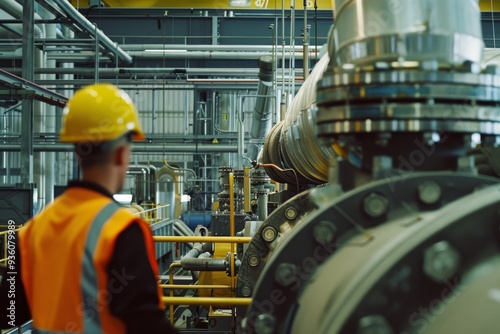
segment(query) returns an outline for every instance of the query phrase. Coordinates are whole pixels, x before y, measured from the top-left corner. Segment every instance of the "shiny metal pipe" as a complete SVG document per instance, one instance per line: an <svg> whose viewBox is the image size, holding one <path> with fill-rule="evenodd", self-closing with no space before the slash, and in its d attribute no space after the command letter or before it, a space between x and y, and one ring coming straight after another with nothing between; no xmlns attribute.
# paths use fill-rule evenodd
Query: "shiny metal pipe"
<svg viewBox="0 0 500 334"><path fill-rule="evenodd" d="M459 65L466 61L480 63L484 46L480 18L480 11L477 0L397 0L335 0L335 11L336 21L334 31L329 42L335 46L333 49L335 53L330 55L336 65L351 63L361 65L373 64L380 61L384 62L401 61L423 61L434 60L444 64Z"/></svg>

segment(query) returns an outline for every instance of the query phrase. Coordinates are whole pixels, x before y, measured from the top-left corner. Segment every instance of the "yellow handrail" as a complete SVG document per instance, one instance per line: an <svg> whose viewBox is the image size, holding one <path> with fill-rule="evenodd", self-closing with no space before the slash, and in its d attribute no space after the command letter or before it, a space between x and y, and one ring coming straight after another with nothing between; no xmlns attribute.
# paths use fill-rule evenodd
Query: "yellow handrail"
<svg viewBox="0 0 500 334"><path fill-rule="evenodd" d="M197 242L201 243L205 242L216 243L249 243L252 238L250 237L235 237L219 236L221 237L215 236L153 236L154 241L159 242Z"/></svg>
<svg viewBox="0 0 500 334"><path fill-rule="evenodd" d="M7 252L8 246L8 234L12 232L10 231L17 232L20 230L20 229L22 225L21 226L16 228L12 230L8 230L0 232L0 238L4 237L3 238L3 243L2 254L0 258L0 264L2 264L6 265L8 258ZM10 225L6 225L7 228Z"/></svg>
<svg viewBox="0 0 500 334"><path fill-rule="evenodd" d="M236 306L242 306L251 304L252 298L243 298L221 297L162 297L162 301L167 304L174 305L208 305L223 306L227 305Z"/></svg>
<svg viewBox="0 0 500 334"><path fill-rule="evenodd" d="M169 289L197 289L231 289L231 285L198 285L178 284L159 284L160 288Z"/></svg>
<svg viewBox="0 0 500 334"><path fill-rule="evenodd" d="M231 186L234 186L234 175L231 173L229 177L230 185L230 209L230 225L230 236L153 236L154 242L176 242L183 243L194 242L227 243L231 243L231 250L230 255L231 261L231 285L180 285L173 284L174 277L173 272L174 268L182 267L180 261L173 262L169 267L169 284L160 284L159 287L169 289L169 296L162 297L162 301L169 306L170 314L170 323L173 325L175 321L174 310L174 305L205 305L224 306L229 305L233 306L248 305L251 303L251 298L235 298L236 282L235 277L234 259L235 243L248 243L253 239L250 237L235 237L234 208L234 195ZM226 298L222 297L174 297L172 292L176 289L231 289L233 297Z"/></svg>

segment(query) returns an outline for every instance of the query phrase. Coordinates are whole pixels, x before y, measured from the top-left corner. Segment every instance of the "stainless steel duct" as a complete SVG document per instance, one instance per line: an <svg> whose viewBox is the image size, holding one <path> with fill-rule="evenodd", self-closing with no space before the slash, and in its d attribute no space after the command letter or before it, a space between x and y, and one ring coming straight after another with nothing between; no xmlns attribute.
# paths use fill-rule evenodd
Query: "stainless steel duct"
<svg viewBox="0 0 500 334"><path fill-rule="evenodd" d="M335 0L336 20L333 37L335 55L330 55L334 63L339 65L350 63L359 65L372 64L378 61L390 62L397 61L425 61L430 60L453 65L459 65L466 61L470 61L478 63L481 61L483 44L480 11L477 0L425 0L421 1L409 0Z"/></svg>
<svg viewBox="0 0 500 334"><path fill-rule="evenodd" d="M271 163L284 168L292 168L298 173L299 183L309 183L320 184L328 182L328 171L330 158L336 157L332 147L325 147L317 141L316 120L316 85L328 65L329 57L326 53L315 66L308 78L304 83L289 106L284 120L273 128L266 139L263 156L263 163ZM266 166L266 171L270 177L279 182L296 184L295 176L288 174L278 173L273 169Z"/></svg>
<svg viewBox="0 0 500 334"><path fill-rule="evenodd" d="M120 48L119 48L117 44L107 37L102 31L98 29L89 21L81 14L78 11L71 3L65 0L53 0L54 3L58 5L65 14L74 21L76 22L76 24L90 35L98 40L100 44L102 44L111 56L109 57L113 60L117 57L124 62L130 64L132 63L132 57Z"/></svg>
<svg viewBox="0 0 500 334"><path fill-rule="evenodd" d="M272 113L273 99L271 98L271 94L273 86L273 60L271 56L262 56L259 61L259 81L256 100L250 134L250 141L248 148L247 158L251 160L257 160L258 153L262 146L261 142L270 131L272 124Z"/></svg>

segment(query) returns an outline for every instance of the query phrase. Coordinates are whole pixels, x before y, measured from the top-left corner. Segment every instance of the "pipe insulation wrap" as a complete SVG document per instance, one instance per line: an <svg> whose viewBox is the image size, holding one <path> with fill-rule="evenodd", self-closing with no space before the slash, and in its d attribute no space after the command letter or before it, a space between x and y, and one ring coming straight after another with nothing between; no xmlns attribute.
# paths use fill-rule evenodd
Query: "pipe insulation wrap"
<svg viewBox="0 0 500 334"><path fill-rule="evenodd" d="M299 184L320 184L328 182L329 161L337 157L332 147L325 147L317 139L316 116L316 86L322 75L328 66L329 60L328 54L324 54L318 62L288 107L284 120L276 125L270 132L266 139L263 155L263 163L271 163L281 167L294 169L298 173ZM265 167L266 173L274 180L283 183L296 184L295 178L289 173L279 173L270 167Z"/></svg>

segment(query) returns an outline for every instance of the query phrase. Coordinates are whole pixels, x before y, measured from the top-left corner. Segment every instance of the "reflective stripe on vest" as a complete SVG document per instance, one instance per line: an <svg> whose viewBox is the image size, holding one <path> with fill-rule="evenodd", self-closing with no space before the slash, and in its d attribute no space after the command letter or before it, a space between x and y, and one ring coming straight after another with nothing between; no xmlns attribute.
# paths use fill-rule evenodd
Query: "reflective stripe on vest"
<svg viewBox="0 0 500 334"><path fill-rule="evenodd" d="M96 216L92 223L88 233L84 251L81 283L82 285L83 334L95 334L102 333L101 322L100 323L98 300L98 282L97 273L95 269L93 261L95 251L99 238L102 229L105 224L120 207L117 203L111 202L104 207ZM78 334L74 332L69 332L53 331L35 328L33 332L37 334Z"/></svg>
<svg viewBox="0 0 500 334"><path fill-rule="evenodd" d="M75 332L69 332L51 331L37 329L33 329L32 332L34 334L79 334Z"/></svg>
<svg viewBox="0 0 500 334"><path fill-rule="evenodd" d="M102 332L99 314L98 299L98 280L96 271L93 263L94 255L98 240L102 229L104 225L109 219L120 207L117 203L111 202L104 207L98 214L92 223L87 238L83 257L82 284L83 318L83 333L93 334Z"/></svg>

